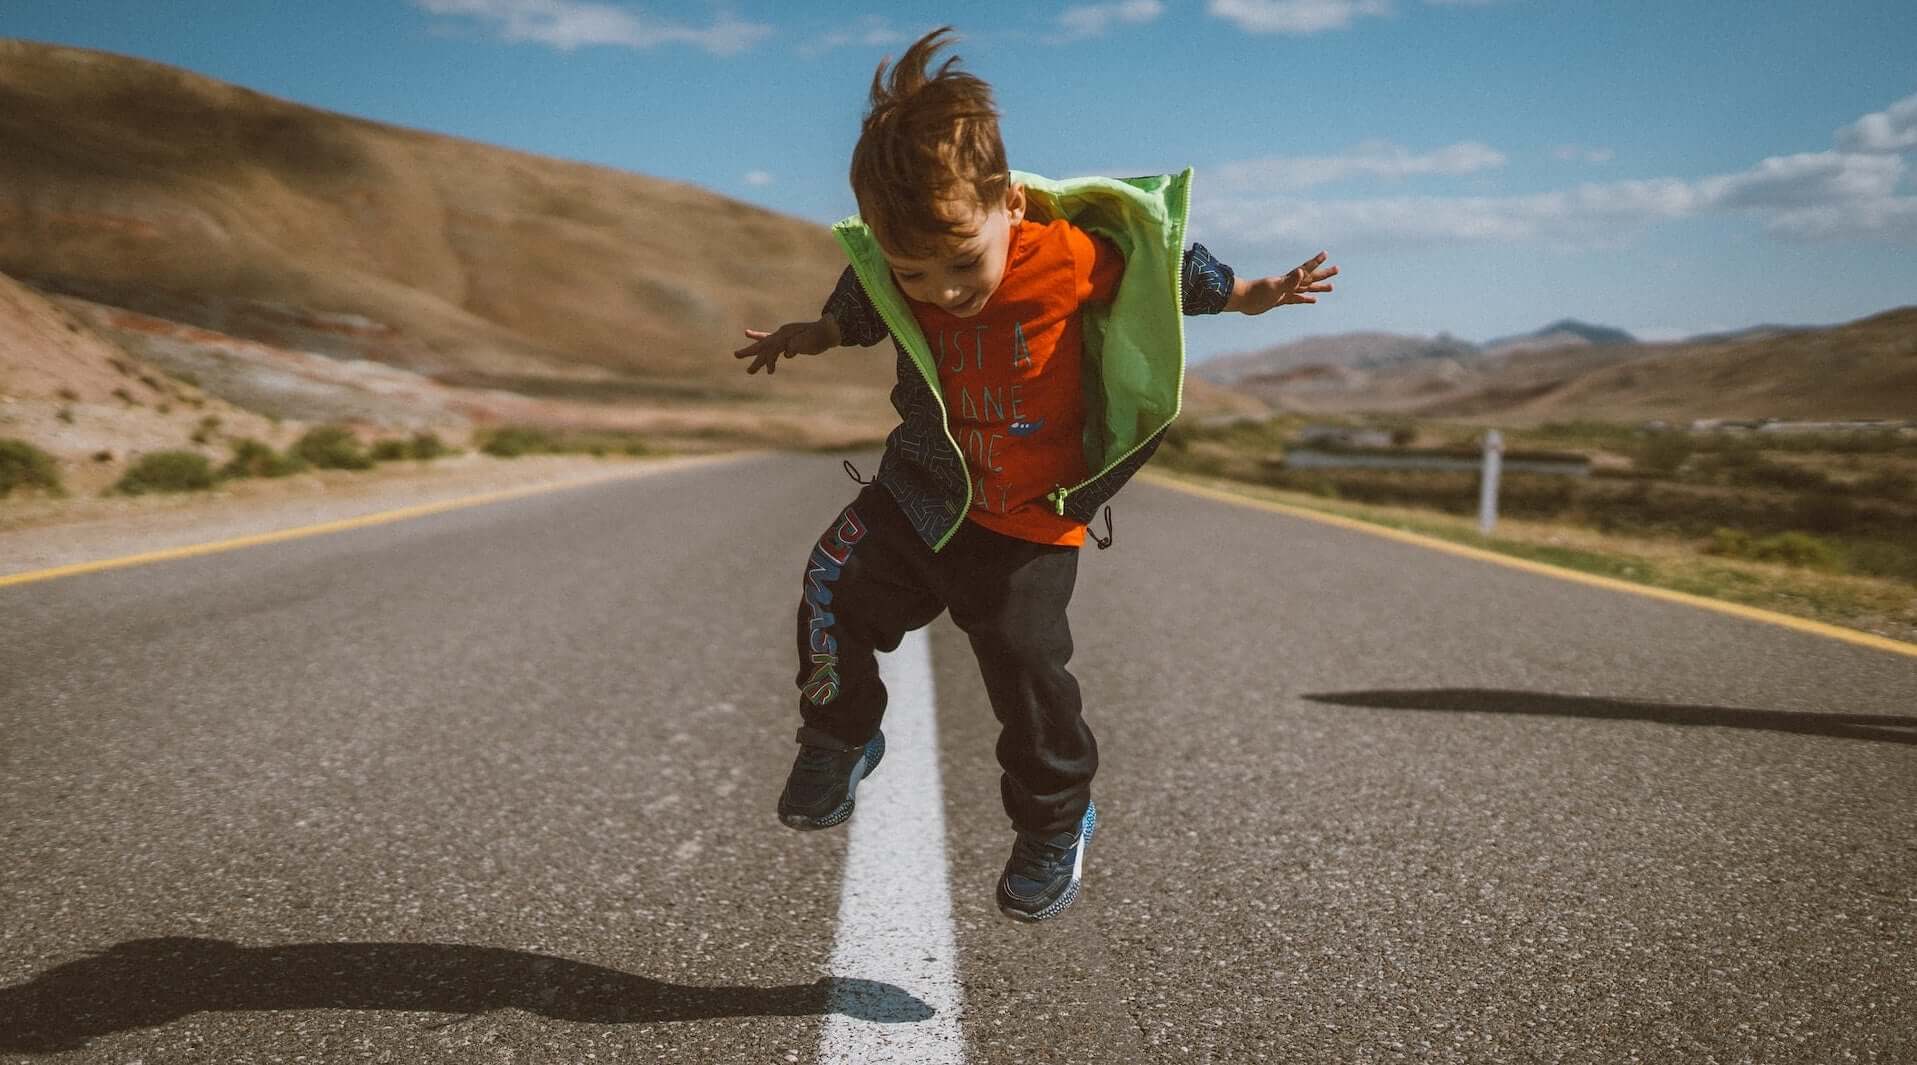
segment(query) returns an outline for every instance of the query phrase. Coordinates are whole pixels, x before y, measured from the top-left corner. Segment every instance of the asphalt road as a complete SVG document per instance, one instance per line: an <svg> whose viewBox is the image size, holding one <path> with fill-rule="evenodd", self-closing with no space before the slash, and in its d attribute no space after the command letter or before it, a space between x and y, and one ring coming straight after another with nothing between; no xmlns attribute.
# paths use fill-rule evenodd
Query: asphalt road
<svg viewBox="0 0 1917 1065"><path fill-rule="evenodd" d="M1141 483L1118 497L1116 549L1086 552L1073 612L1079 676L1104 758L1086 894L1065 920L1032 929L997 917L990 892L1011 840L997 800L992 717L965 639L941 619L930 633L965 1054L971 1062L1917 1062L1917 660L1684 606L1559 581ZM768 457L559 492L338 534L0 589L0 1060L112 1062L811 1062L841 988L830 976L846 834L788 832L771 812L793 752L792 619L808 547L855 491L831 457ZM912 987L884 985L855 996L906 1022L932 1012Z"/></svg>

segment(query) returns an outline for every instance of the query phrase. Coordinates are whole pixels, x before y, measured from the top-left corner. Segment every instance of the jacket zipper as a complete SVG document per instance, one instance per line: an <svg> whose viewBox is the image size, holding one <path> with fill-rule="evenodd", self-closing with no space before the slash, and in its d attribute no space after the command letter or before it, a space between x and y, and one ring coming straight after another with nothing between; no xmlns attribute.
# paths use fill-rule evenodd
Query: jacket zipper
<svg viewBox="0 0 1917 1065"><path fill-rule="evenodd" d="M952 448L962 474L966 491L965 500L954 523L932 547L933 552L941 551L963 525L972 505L972 481L961 450L949 430L949 414L946 408L937 382L926 369L929 353L923 359L910 342L908 334L901 326L887 300L876 298L862 271L855 269L854 275L872 305L880 314L892 335L907 351L908 356L921 373L938 407L941 431ZM847 252L853 255L855 265L860 261L856 250L848 247Z"/></svg>
<svg viewBox="0 0 1917 1065"><path fill-rule="evenodd" d="M1177 411L1182 410L1183 374L1181 369L1175 400L1173 419L1168 420L1094 475L1070 488L1059 486L1050 494L1056 515L1064 517L1067 496L1092 484L1123 463L1153 439L1160 435L1176 416ZM1180 252L1173 257L1174 267L1171 289L1174 306L1182 324L1183 309L1182 290L1184 227L1180 225L1175 246Z"/></svg>

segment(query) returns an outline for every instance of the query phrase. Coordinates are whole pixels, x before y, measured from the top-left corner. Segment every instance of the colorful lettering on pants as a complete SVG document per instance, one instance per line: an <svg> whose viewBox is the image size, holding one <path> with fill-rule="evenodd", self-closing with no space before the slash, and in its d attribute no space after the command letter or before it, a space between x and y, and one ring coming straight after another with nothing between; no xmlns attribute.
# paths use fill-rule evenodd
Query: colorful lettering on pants
<svg viewBox="0 0 1917 1065"><path fill-rule="evenodd" d="M823 706L835 699L840 689L837 652L838 643L830 630L837 619L830 609L833 596L832 583L838 579L854 547L866 535L866 526L849 505L843 512L839 521L813 548L806 572L804 597L809 609L808 636L809 659L814 669L802 689L803 696L815 706Z"/></svg>

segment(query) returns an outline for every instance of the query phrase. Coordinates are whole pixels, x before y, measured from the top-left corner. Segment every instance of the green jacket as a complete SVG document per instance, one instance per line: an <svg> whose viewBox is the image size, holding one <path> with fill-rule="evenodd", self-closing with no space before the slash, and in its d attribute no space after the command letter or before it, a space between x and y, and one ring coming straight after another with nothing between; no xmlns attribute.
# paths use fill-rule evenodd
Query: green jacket
<svg viewBox="0 0 1917 1065"><path fill-rule="evenodd" d="M1181 408L1185 358L1181 274L1192 170L1177 175L1123 179L1097 177L1053 180L1014 170L1011 180L1027 190L1027 218L1040 222L1062 218L1114 242L1128 263L1111 304L1086 307L1083 314L1086 469L1096 472L1078 485L1058 485L1049 496L1058 514L1086 523L1150 457ZM855 215L833 227L869 300L879 312L899 349L898 380L891 398L903 421L889 438L877 477L928 545L941 550L962 525L971 506L973 479L949 430L934 357L869 228Z"/></svg>

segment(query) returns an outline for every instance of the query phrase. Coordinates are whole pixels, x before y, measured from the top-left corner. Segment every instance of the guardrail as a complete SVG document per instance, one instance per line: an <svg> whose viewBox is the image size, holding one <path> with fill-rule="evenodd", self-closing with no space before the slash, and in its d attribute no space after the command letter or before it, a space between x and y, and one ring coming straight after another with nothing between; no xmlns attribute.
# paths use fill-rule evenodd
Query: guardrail
<svg viewBox="0 0 1917 1065"><path fill-rule="evenodd" d="M1279 464L1293 469L1361 469L1415 471L1480 472L1481 478L1479 529L1488 536L1496 526L1498 482L1503 472L1580 477L1591 476L1591 459L1577 454L1549 452L1520 452L1505 454L1501 433L1492 429L1486 433L1481 452L1464 449L1413 450L1409 449L1300 447L1287 449Z"/></svg>

